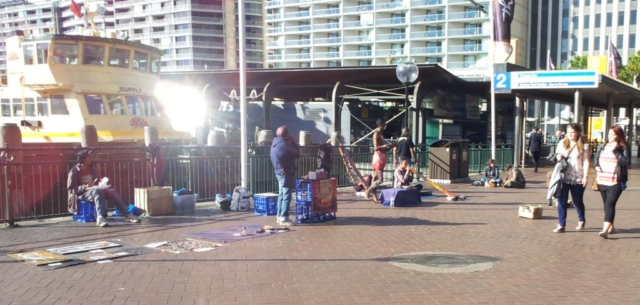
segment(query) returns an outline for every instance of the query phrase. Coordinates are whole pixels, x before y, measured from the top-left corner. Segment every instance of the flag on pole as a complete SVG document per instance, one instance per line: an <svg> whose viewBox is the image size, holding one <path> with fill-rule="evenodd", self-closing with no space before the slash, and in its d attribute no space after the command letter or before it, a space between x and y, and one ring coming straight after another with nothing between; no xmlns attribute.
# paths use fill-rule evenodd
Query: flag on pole
<svg viewBox="0 0 640 305"><path fill-rule="evenodd" d="M78 18L79 18L82 16L81 13L81 8L79 4L78 4L73 0L71 0L70 9L73 14Z"/></svg>
<svg viewBox="0 0 640 305"><path fill-rule="evenodd" d="M547 65L546 70L550 71L551 70L555 70L555 66L552 60L550 50L548 50L547 59Z"/></svg>
<svg viewBox="0 0 640 305"><path fill-rule="evenodd" d="M609 52L608 57L608 75L612 77L618 79L619 69L622 59L617 49L610 40Z"/></svg>

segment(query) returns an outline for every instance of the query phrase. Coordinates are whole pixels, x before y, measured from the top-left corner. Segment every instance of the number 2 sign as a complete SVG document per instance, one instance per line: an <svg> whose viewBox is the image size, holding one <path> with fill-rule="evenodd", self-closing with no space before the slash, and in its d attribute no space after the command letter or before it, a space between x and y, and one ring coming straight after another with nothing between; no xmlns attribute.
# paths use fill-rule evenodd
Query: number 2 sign
<svg viewBox="0 0 640 305"><path fill-rule="evenodd" d="M508 72L502 72L498 73L494 73L494 89L497 90L510 90L511 88L511 80L510 73Z"/></svg>

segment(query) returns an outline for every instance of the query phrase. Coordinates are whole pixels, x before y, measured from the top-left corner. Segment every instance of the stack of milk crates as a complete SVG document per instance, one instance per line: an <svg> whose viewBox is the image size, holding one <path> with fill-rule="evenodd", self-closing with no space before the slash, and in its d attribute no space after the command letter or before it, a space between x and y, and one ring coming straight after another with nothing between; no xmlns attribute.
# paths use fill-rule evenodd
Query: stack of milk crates
<svg viewBox="0 0 640 305"><path fill-rule="evenodd" d="M296 202L295 213L295 223L317 223L336 219L337 205L337 182L335 178L320 180L296 180L295 198Z"/></svg>

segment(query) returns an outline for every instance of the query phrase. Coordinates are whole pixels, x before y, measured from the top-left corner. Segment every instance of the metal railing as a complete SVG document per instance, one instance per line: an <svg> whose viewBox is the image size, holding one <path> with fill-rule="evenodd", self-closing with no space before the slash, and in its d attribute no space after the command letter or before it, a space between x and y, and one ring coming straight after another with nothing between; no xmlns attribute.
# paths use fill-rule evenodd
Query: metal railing
<svg viewBox="0 0 640 305"><path fill-rule="evenodd" d="M68 215L67 206L67 174L75 164L75 148L0 148L0 221L28 219ZM240 158L238 152L239 147L212 147L172 146L163 148L165 185L170 186L174 189L187 188L199 194L198 201L212 201L217 193L230 193L234 187L240 184ZM144 147L101 147L94 149L96 167L101 177L109 177L111 185L119 192L126 203L134 203L135 188L152 187L152 169L154 165ZM251 147L252 153L249 157L249 189L254 193L277 192L278 187L269 154L269 146ZM471 145L469 149L469 173L476 173L482 170L492 153L489 145ZM372 174L371 164L372 152L369 146L348 146L352 160L363 175ZM302 155L296 162L296 177L300 177L317 168L317 146L301 147ZM334 148L332 174L337 180L338 186L343 187L352 185L340 155ZM507 164L513 164L513 148L509 146L501 146L496 149L496 163L501 167ZM425 175L429 166L429 147L419 146L416 151L420 169ZM384 181L392 181L394 166L392 153L388 153L388 164L384 173Z"/></svg>

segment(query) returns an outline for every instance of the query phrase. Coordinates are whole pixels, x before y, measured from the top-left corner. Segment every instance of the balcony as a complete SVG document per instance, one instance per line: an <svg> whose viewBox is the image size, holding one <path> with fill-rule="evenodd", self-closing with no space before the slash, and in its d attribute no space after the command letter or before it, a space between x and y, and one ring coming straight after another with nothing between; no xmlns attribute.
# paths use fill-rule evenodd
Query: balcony
<svg viewBox="0 0 640 305"><path fill-rule="evenodd" d="M216 23L218 24L223 23L223 19L222 18L202 17L198 17L192 16L194 17L190 17L190 20L193 22L206 23ZM252 21L247 21L246 24L248 24ZM262 23L259 24L262 25Z"/></svg>
<svg viewBox="0 0 640 305"><path fill-rule="evenodd" d="M272 14L267 16L266 20L278 20L283 18L283 15L280 13L276 13L278 14Z"/></svg>
<svg viewBox="0 0 640 305"><path fill-rule="evenodd" d="M119 2L115 2L114 4L114 8L130 7L131 6L133 2L131 1L123 1Z"/></svg>
<svg viewBox="0 0 640 305"><path fill-rule="evenodd" d="M301 46L310 45L311 42L310 39L303 39L299 40L289 40L285 41L285 46Z"/></svg>
<svg viewBox="0 0 640 305"><path fill-rule="evenodd" d="M450 69L485 69L486 67L485 63L468 61L466 62L449 62L447 68Z"/></svg>
<svg viewBox="0 0 640 305"><path fill-rule="evenodd" d="M301 18L310 16L310 12L308 11L298 11L300 12L295 12L285 13L284 16L285 19Z"/></svg>
<svg viewBox="0 0 640 305"><path fill-rule="evenodd" d="M331 9L327 9L317 10L313 11L313 16L315 17L319 16L336 15L340 14L340 9L338 8L329 8Z"/></svg>
<svg viewBox="0 0 640 305"><path fill-rule="evenodd" d="M170 24L172 22L168 21L170 20L162 19L151 20L151 25L154 26ZM121 25L122 24L128 23L130 21L124 20L121 21Z"/></svg>
<svg viewBox="0 0 640 305"><path fill-rule="evenodd" d="M416 32L412 32L411 34L411 38L414 39L427 38L431 38L444 37L444 31L442 30L430 30L432 31Z"/></svg>
<svg viewBox="0 0 640 305"><path fill-rule="evenodd" d="M338 29L340 28L340 24L338 23L327 23L325 24L318 24L314 26L314 30L327 30Z"/></svg>
<svg viewBox="0 0 640 305"><path fill-rule="evenodd" d="M343 57L371 57L372 55L372 51L370 50L359 50L357 51L345 51Z"/></svg>
<svg viewBox="0 0 640 305"><path fill-rule="evenodd" d="M374 7L372 4L370 5L364 5L347 7L343 8L343 12L344 14L349 13L356 13L360 12L373 11Z"/></svg>
<svg viewBox="0 0 640 305"><path fill-rule="evenodd" d="M328 38L322 38L314 39L313 41L315 45L326 44L336 44L341 43L342 40L341 37L332 37Z"/></svg>
<svg viewBox="0 0 640 305"><path fill-rule="evenodd" d="M274 60L283 60L283 56L282 54L278 54L276 55L269 55L267 56L267 60L271 61Z"/></svg>
<svg viewBox="0 0 640 305"><path fill-rule="evenodd" d="M193 34L208 35L224 35L224 31L220 30L202 29L193 29L191 30Z"/></svg>
<svg viewBox="0 0 640 305"><path fill-rule="evenodd" d="M218 42L200 41L193 41L192 44L193 46L202 47L225 47L225 44L222 42ZM176 46L179 46L178 43L176 43Z"/></svg>
<svg viewBox="0 0 640 305"><path fill-rule="evenodd" d="M483 29L481 28L467 28L465 29L459 29L449 30L448 35L451 36L471 36L488 35L487 31L483 31Z"/></svg>
<svg viewBox="0 0 640 305"><path fill-rule="evenodd" d="M305 31L309 31L311 30L311 26L309 25L304 25L300 26L295 26L291 27L287 26L285 29L285 32L296 32Z"/></svg>
<svg viewBox="0 0 640 305"><path fill-rule="evenodd" d="M351 43L368 42L372 42L372 39L370 38L371 37L367 35L365 36L352 36L344 37L343 41L345 42L343 43Z"/></svg>
<svg viewBox="0 0 640 305"><path fill-rule="evenodd" d="M267 29L267 31L268 34L279 33L283 32L283 29L281 28L271 28Z"/></svg>
<svg viewBox="0 0 640 305"><path fill-rule="evenodd" d="M300 53L298 54L289 54L285 55L285 59L288 60L308 59L310 58L310 54L308 53Z"/></svg>
<svg viewBox="0 0 640 305"><path fill-rule="evenodd" d="M443 4L443 0L418 0L416 1L412 1L411 3L411 7L414 8L426 6L442 5ZM467 0L463 0L465 1L469 2ZM451 3L451 0L448 2Z"/></svg>
<svg viewBox="0 0 640 305"><path fill-rule="evenodd" d="M287 5L291 5L301 3L307 3L312 1L310 0L284 0L284 4Z"/></svg>
<svg viewBox="0 0 640 305"><path fill-rule="evenodd" d="M280 6L282 5L282 1L278 0L273 0L275 1L267 1L266 3L266 7L271 7Z"/></svg>
<svg viewBox="0 0 640 305"><path fill-rule="evenodd" d="M390 25L405 24L406 22L406 18L402 17L394 17L396 18L384 19L380 19L376 20L376 25Z"/></svg>
<svg viewBox="0 0 640 305"><path fill-rule="evenodd" d="M372 20L367 20L365 21L356 21L344 22L343 24L343 28L347 29L348 28L354 28L369 27L373 27L374 23L374 21Z"/></svg>
<svg viewBox="0 0 640 305"><path fill-rule="evenodd" d="M403 2L392 2L390 3L380 3L376 5L376 10L391 10L401 8L405 7L404 6Z"/></svg>
<svg viewBox="0 0 640 305"><path fill-rule="evenodd" d="M488 47L484 46L481 44L477 44L473 45L453 46L449 46L448 51L451 53L457 53L476 52L484 52L488 51Z"/></svg>
<svg viewBox="0 0 640 305"><path fill-rule="evenodd" d="M407 55L404 49L386 49L382 50L376 50L376 56L392 56Z"/></svg>
<svg viewBox="0 0 640 305"><path fill-rule="evenodd" d="M191 4L191 8L194 10L195 10L216 11L223 12L223 8L222 6L212 5ZM178 8L178 6L177 6L173 8Z"/></svg>
<svg viewBox="0 0 640 305"><path fill-rule="evenodd" d="M406 39L406 37L405 33L392 33L390 34L380 34L376 35L376 39L379 40L402 40Z"/></svg>
<svg viewBox="0 0 640 305"><path fill-rule="evenodd" d="M433 22L444 21L446 17L445 18L445 14L426 14L428 15L423 15L415 16L411 17L411 22L414 23L428 23Z"/></svg>
<svg viewBox="0 0 640 305"><path fill-rule="evenodd" d="M247 61L256 62L263 62L264 60L265 59L261 56L248 56L246 57Z"/></svg>
<svg viewBox="0 0 640 305"><path fill-rule="evenodd" d="M318 59L335 58L339 58L340 56L340 52L324 52L322 53L315 53L314 55L314 59Z"/></svg>
<svg viewBox="0 0 640 305"><path fill-rule="evenodd" d="M468 12L454 13L449 14L449 21L462 20L474 19L483 18L487 18L489 17L485 15L484 16L482 12L478 11L466 11Z"/></svg>
<svg viewBox="0 0 640 305"><path fill-rule="evenodd" d="M435 54L442 53L442 47L421 47L417 48L411 48L411 55L418 55L431 54Z"/></svg>
<svg viewBox="0 0 640 305"><path fill-rule="evenodd" d="M267 47L281 47L283 46L283 42L281 41L272 41L267 43Z"/></svg>

